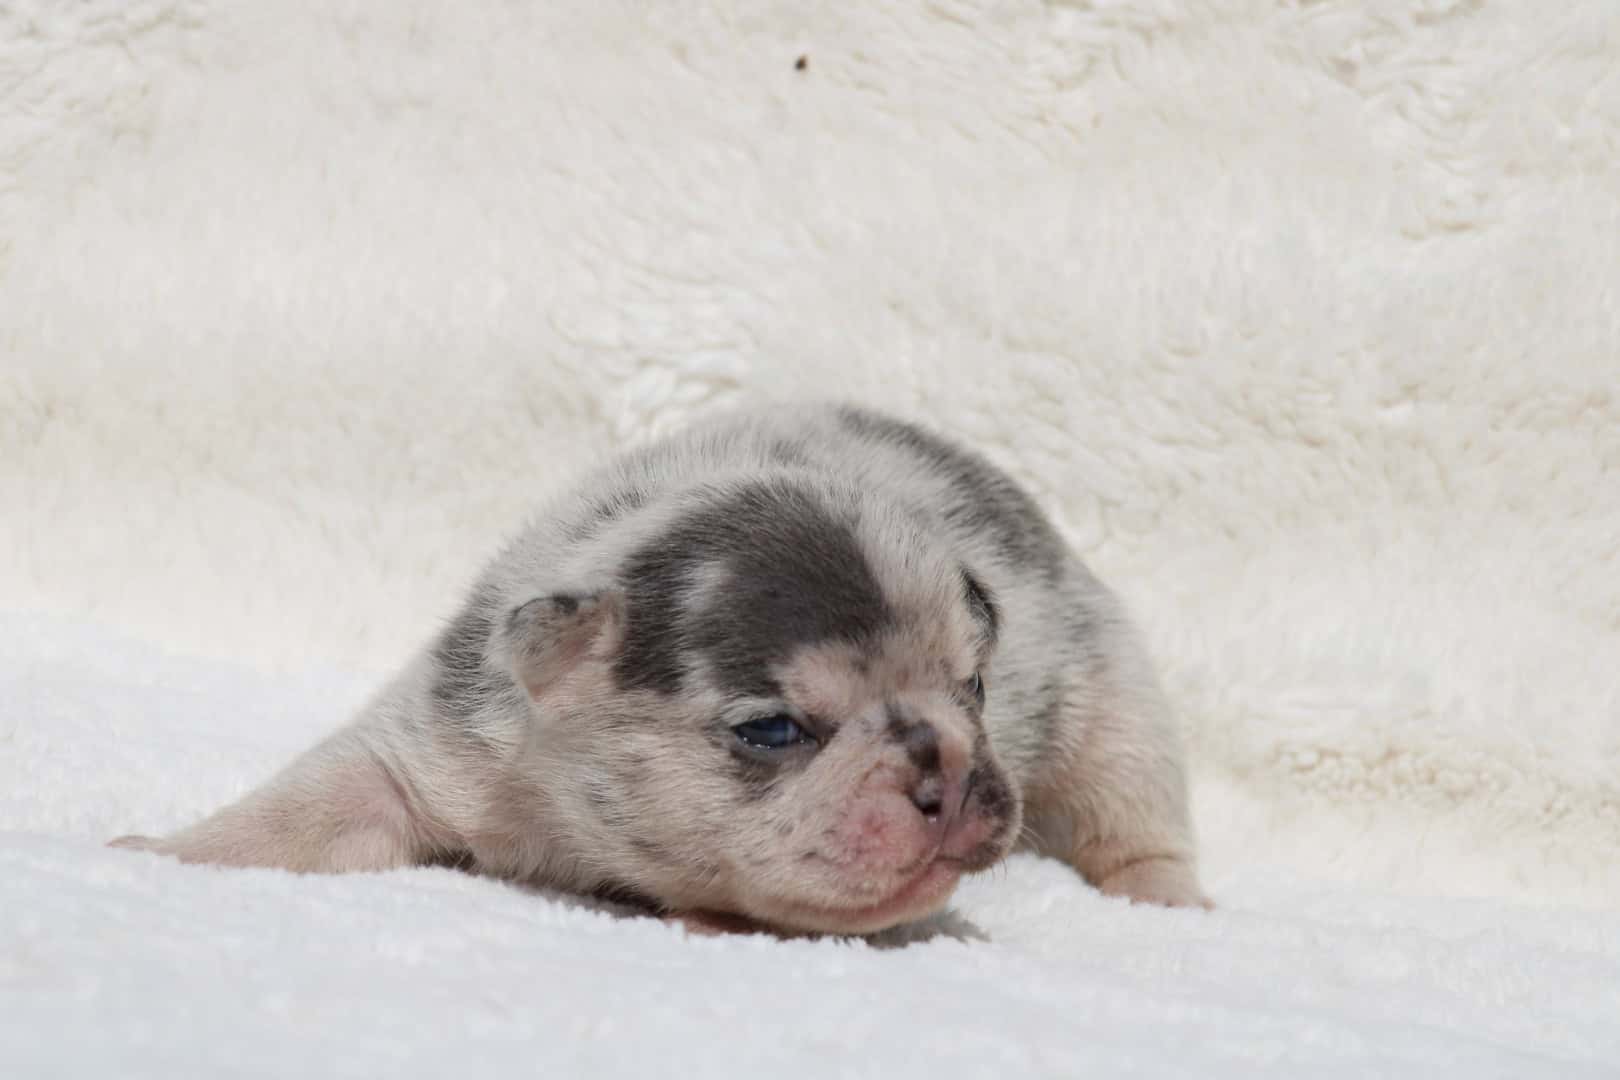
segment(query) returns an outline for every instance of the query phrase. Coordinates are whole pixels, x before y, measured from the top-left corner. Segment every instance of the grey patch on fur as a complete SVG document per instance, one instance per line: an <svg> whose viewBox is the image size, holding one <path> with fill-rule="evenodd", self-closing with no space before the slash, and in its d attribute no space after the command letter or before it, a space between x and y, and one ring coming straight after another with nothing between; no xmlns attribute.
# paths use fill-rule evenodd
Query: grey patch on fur
<svg viewBox="0 0 1620 1080"><path fill-rule="evenodd" d="M964 785L963 806L971 799L977 801L981 814L998 822L993 834L962 858L964 865L978 870L994 863L1013 825L1012 813L1015 805L1015 793L1004 773L987 765L988 741L981 738L975 749L973 766L970 770Z"/></svg>
<svg viewBox="0 0 1620 1080"><path fill-rule="evenodd" d="M593 786L586 786L585 797L591 812L601 824L617 832L633 829L637 824L636 816L633 810L621 803L611 795Z"/></svg>
<svg viewBox="0 0 1620 1080"><path fill-rule="evenodd" d="M868 937L866 942L876 950L893 950L942 939L949 939L964 943L992 941L985 931L951 908L926 918L897 926Z"/></svg>
<svg viewBox="0 0 1620 1080"><path fill-rule="evenodd" d="M1062 579L1068 556L1063 542L1034 501L1014 481L981 455L949 442L916 425L853 406L843 406L837 413L844 427L859 438L901 448L949 481L949 499L941 514L947 523L992 537L1007 558L1018 567L1034 571L1052 583Z"/></svg>
<svg viewBox="0 0 1620 1080"><path fill-rule="evenodd" d="M1064 695L1061 686L1052 680L1041 683L1029 714L1029 723L1035 729L1037 745L1046 746L1053 745L1063 715Z"/></svg>
<svg viewBox="0 0 1620 1080"><path fill-rule="evenodd" d="M486 589L475 589L468 603L443 632L433 648L436 675L431 692L434 699L449 717L461 716L475 709L502 690L510 680L490 670L487 665L486 652L494 626L491 609L496 601Z"/></svg>
<svg viewBox="0 0 1620 1080"><path fill-rule="evenodd" d="M642 825L642 814L628 794L643 790L646 784L646 768L644 763L632 759L621 764L613 770L613 775L594 778L583 785L583 792L593 814L605 825L631 836L637 836Z"/></svg>
<svg viewBox="0 0 1620 1080"><path fill-rule="evenodd" d="M643 836L632 834L629 840L630 845L640 856L654 862L669 864L680 862L679 858L662 844Z"/></svg>
<svg viewBox="0 0 1620 1080"><path fill-rule="evenodd" d="M891 703L886 706L887 736L904 749L910 762L924 773L935 773L941 770L941 762L938 733L933 725L925 721L915 721L908 719L898 707Z"/></svg>
<svg viewBox="0 0 1620 1080"><path fill-rule="evenodd" d="M667 910L662 904L631 886L614 882L610 882L598 886L591 891L591 899L616 905L646 914L662 914Z"/></svg>
<svg viewBox="0 0 1620 1080"><path fill-rule="evenodd" d="M1064 628L1071 640L1078 643L1090 638L1095 638L1099 632L1096 616L1087 605L1070 601L1063 605L1061 616ZM1076 563L1080 573L1090 578L1089 571Z"/></svg>
<svg viewBox="0 0 1620 1080"><path fill-rule="evenodd" d="M810 461L803 444L785 439L776 439L770 444L769 451L770 457L779 464L791 466L804 466Z"/></svg>
<svg viewBox="0 0 1620 1080"><path fill-rule="evenodd" d="M824 496L807 485L781 480L752 482L692 510L629 557L620 581L626 597L626 633L614 672L622 688L676 694L683 688L689 654L701 657L722 687L738 696L775 697L781 693L770 672L799 648L833 640L868 641L891 623L893 617L854 532L854 520L840 516ZM694 572L713 563L725 567L727 576L702 611L689 611L684 598Z"/></svg>
<svg viewBox="0 0 1620 1080"><path fill-rule="evenodd" d="M472 853L466 850L435 852L425 860L425 865L454 870L467 873L475 873L477 867L476 860Z"/></svg>
<svg viewBox="0 0 1620 1080"><path fill-rule="evenodd" d="M1013 804L1011 788L994 773L980 763L975 765L969 773L965 788L968 794L976 797L985 814L991 817L1004 818L1010 813Z"/></svg>
<svg viewBox="0 0 1620 1080"><path fill-rule="evenodd" d="M984 630L986 641L992 644L996 641L1000 627L1000 614L992 594L970 571L963 569L962 574L963 584L969 609L975 620Z"/></svg>

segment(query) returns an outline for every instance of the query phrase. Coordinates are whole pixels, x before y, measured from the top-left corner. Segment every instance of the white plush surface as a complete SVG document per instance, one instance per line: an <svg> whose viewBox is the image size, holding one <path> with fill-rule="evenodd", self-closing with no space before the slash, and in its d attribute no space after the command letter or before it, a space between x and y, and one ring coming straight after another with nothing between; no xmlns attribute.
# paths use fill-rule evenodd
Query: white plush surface
<svg viewBox="0 0 1620 1080"><path fill-rule="evenodd" d="M263 871L221 871L97 848L90 840L130 821L180 822L246 789L267 761L295 752L322 729L321 715L358 704L366 681L323 670L278 680L235 665L178 657L60 620L11 618L0 627L18 651L0 661L0 699L21 706L11 761L0 773L0 911L0 1072L9 1077L342 1076L971 1076L1319 1076L1614 1077L1620 1054L1620 920L1611 913L1531 910L1499 902L1401 898L1239 866L1211 880L1225 907L1217 915L1138 908L1099 897L1058 863L1025 857L960 889L948 933L897 948L755 939L698 939L651 919L621 919L446 870L316 879Z"/></svg>
<svg viewBox="0 0 1620 1080"><path fill-rule="evenodd" d="M112 1062L123 1075L436 1073L460 1063L542 1072L701 1066L710 1072L925 1074L1376 1072L1576 1075L1620 1056L1620 386L1620 9L1613 4L1220 0L701 5L29 0L0 7L0 1027L0 1074L79 1076ZM991 941L936 940L902 949L703 940L435 871L331 882L189 869L98 847L113 832L169 828L239 792L346 712L451 609L482 557L572 468L711 406L812 393L849 395L954 428L1025 479L1142 619L1189 729L1215 916L1136 911L1096 899L1058 867L1024 860L963 890L960 909Z"/></svg>

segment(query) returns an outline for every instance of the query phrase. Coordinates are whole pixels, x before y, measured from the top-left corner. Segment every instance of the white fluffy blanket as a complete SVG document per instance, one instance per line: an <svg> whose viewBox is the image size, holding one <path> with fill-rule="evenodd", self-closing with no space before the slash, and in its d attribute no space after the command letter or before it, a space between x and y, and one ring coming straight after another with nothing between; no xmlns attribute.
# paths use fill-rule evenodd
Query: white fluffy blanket
<svg viewBox="0 0 1620 1080"><path fill-rule="evenodd" d="M1446 0L938 0L925 4L151 0L23 0L0 6L0 1066L4 1076L602 1074L820 1075L1612 1075L1620 1061L1620 39L1616 4ZM962 888L949 933L903 947L701 939L439 870L331 880L189 868L99 846L116 832L172 828L242 791L347 712L447 614L482 558L574 468L712 406L803 394L851 396L954 428L1023 478L1142 620L1187 726L1215 915L1140 910L1099 899L1059 866L1025 858Z"/></svg>

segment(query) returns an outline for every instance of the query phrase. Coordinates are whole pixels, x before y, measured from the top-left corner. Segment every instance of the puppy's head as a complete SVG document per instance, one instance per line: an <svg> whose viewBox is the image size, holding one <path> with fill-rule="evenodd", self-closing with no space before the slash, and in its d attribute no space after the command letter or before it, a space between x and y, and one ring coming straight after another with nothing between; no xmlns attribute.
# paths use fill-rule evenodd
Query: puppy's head
<svg viewBox="0 0 1620 1080"><path fill-rule="evenodd" d="M779 478L708 490L690 499L624 560L616 583L584 597L541 597L510 614L515 672L533 701L544 752L557 767L552 795L578 845L606 879L652 897L670 909L731 912L782 928L840 933L867 933L926 915L942 907L962 874L987 868L1007 853L1021 821L1017 792L993 754L982 722L1000 616L988 590L913 519L854 491Z"/></svg>

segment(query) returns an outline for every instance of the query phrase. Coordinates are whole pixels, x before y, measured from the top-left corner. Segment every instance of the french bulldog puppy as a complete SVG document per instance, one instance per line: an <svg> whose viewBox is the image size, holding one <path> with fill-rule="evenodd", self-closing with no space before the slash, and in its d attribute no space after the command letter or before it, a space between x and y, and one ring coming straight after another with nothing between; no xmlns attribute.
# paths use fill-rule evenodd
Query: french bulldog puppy
<svg viewBox="0 0 1620 1080"><path fill-rule="evenodd" d="M338 873L442 862L554 889L637 901L674 918L787 932L867 934L936 913L964 875L987 869L1019 846L1062 859L1103 892L1158 904L1209 906L1198 884L1179 736L1152 667L1120 603L1072 554L1030 498L990 462L921 427L857 407L821 406L748 410L624 454L551 505L486 568L458 615L355 719L242 800L171 836L114 841L195 862Z"/></svg>

